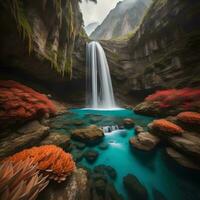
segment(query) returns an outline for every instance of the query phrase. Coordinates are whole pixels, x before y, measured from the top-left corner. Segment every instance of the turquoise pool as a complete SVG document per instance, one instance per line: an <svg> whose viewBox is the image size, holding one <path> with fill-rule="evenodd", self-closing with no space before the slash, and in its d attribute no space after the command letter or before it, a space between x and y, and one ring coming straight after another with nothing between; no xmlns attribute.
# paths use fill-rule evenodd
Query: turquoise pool
<svg viewBox="0 0 200 200"><path fill-rule="evenodd" d="M93 168L98 165L103 164L112 166L117 172L117 177L114 183L117 189L124 197L124 199L128 199L126 191L123 185L123 177L130 173L135 175L146 188L148 191L149 200L154 200L152 191L155 189L162 193L167 200L196 200L200 199L200 193L199 189L200 183L200 175L196 172L189 171L177 165L177 164L165 155L164 148L158 148L152 152L145 152L133 149L129 146L129 138L136 134L133 128L126 131L126 135L123 130L119 130L107 133L103 141L109 144L108 149L102 150L97 146L86 148L96 149L99 153L99 157L93 164L89 163L84 159L80 161L81 164L90 168ZM71 109L72 114L60 116L63 120L80 120L84 122L83 126L94 124L101 126L106 125L113 125L124 118L133 118L137 125L145 126L154 118L138 115L130 110L113 110L107 111L99 110ZM72 124L71 129L76 128ZM60 130L66 133L69 133L65 130Z"/></svg>

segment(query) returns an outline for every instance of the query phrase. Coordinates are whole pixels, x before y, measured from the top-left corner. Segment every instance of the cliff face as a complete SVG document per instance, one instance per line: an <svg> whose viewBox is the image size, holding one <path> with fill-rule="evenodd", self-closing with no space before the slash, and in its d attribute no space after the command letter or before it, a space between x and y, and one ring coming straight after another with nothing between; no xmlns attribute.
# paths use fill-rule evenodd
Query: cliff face
<svg viewBox="0 0 200 200"><path fill-rule="evenodd" d="M116 43L109 43L101 42L107 50L110 66L111 64L111 74L117 79L122 79L115 82L124 94L125 96L131 94L135 96L139 95L144 96L159 88L193 87L198 87L200 83L200 77L199 79L200 69L200 23L199 19L200 15L200 2L196 0L192 2L188 0L184 1L180 0L168 1L170 0L155 0L145 17L141 25L136 33L127 43L127 46L123 41L116 49Z"/></svg>
<svg viewBox="0 0 200 200"><path fill-rule="evenodd" d="M70 84L77 84L76 80L84 78L84 56L85 40L83 37L84 32L82 28L82 16L79 9L79 0L72 0L52 1L48 0L38 1L15 0L9 1L8 0L0 3L0 27L1 25L0 41L1 45L0 50L0 62L1 78L4 78L3 72L6 72L8 78L13 75L15 79L19 79L20 75L24 79L34 79L36 81L44 83L51 89L56 91L58 88L62 89L70 87L68 80L71 78ZM72 71L72 65L73 67L73 74Z"/></svg>
<svg viewBox="0 0 200 200"><path fill-rule="evenodd" d="M123 1L118 3L114 9L110 11L110 12L101 25L98 26L91 35L91 38L96 39L94 40L109 39L114 38L125 35L130 32L134 30L139 24L141 20L148 8L151 1L152 0L147 0L143 1L139 0L135 1L131 0L125 0Z"/></svg>

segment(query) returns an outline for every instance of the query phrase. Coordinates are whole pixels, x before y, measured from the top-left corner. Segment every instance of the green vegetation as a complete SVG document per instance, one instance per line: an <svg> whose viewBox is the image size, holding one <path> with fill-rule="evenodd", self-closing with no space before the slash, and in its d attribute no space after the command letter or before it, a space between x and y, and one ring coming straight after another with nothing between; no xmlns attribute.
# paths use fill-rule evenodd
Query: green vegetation
<svg viewBox="0 0 200 200"><path fill-rule="evenodd" d="M10 0L9 3L10 9L11 7L11 12L14 17L17 24L17 28L20 34L22 34L23 39L26 39L27 37L28 41L29 53L31 52L32 48L32 29L29 23L24 7L23 1L21 0Z"/></svg>

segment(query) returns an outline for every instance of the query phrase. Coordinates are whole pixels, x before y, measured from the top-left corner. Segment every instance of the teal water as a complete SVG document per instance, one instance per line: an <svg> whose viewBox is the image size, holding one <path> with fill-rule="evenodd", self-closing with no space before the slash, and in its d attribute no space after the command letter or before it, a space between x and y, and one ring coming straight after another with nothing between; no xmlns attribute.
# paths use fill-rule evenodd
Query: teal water
<svg viewBox="0 0 200 200"><path fill-rule="evenodd" d="M98 159L93 164L89 163L84 159L79 163L90 168L94 168L97 165L103 164L112 166L117 172L117 177L114 183L117 189L124 197L124 199L128 199L126 191L123 186L123 177L130 173L135 175L146 188L148 192L149 200L154 200L152 190L155 189L162 193L167 200L200 200L200 194L199 188L200 184L200 175L196 172L189 171L179 166L173 161L167 157L163 148L158 148L151 152L145 152L133 149L129 146L129 138L135 135L134 129L128 129L130 130L120 130L107 133L103 140L110 145L107 150L100 150L98 146L92 147L88 147L86 150L90 148L98 151L99 155ZM104 111L98 110L73 109L70 111L74 114L61 116L62 120L81 120L85 123L81 126L84 126L92 124L96 124L100 126L105 125L113 125L124 118L133 118L137 125L146 126L153 118L137 115L130 110ZM71 129L76 128L72 124ZM66 134L66 130L63 130ZM123 133L126 131L126 134Z"/></svg>

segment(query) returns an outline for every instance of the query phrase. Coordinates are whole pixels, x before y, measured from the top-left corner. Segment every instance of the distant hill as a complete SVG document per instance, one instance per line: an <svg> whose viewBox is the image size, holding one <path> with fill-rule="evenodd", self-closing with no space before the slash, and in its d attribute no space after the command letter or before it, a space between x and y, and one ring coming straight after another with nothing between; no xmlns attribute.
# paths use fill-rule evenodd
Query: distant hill
<svg viewBox="0 0 200 200"><path fill-rule="evenodd" d="M102 23L102 24L97 27L92 33L90 36L91 38L96 40L105 39L109 39L118 37L126 34L132 31L138 26L141 21L142 18L148 9L152 1L153 0L125 0L123 1L118 3L114 9L110 11L110 12Z"/></svg>
<svg viewBox="0 0 200 200"><path fill-rule="evenodd" d="M85 30L88 36L94 31L99 24L98 22L94 22L89 24L85 27Z"/></svg>

